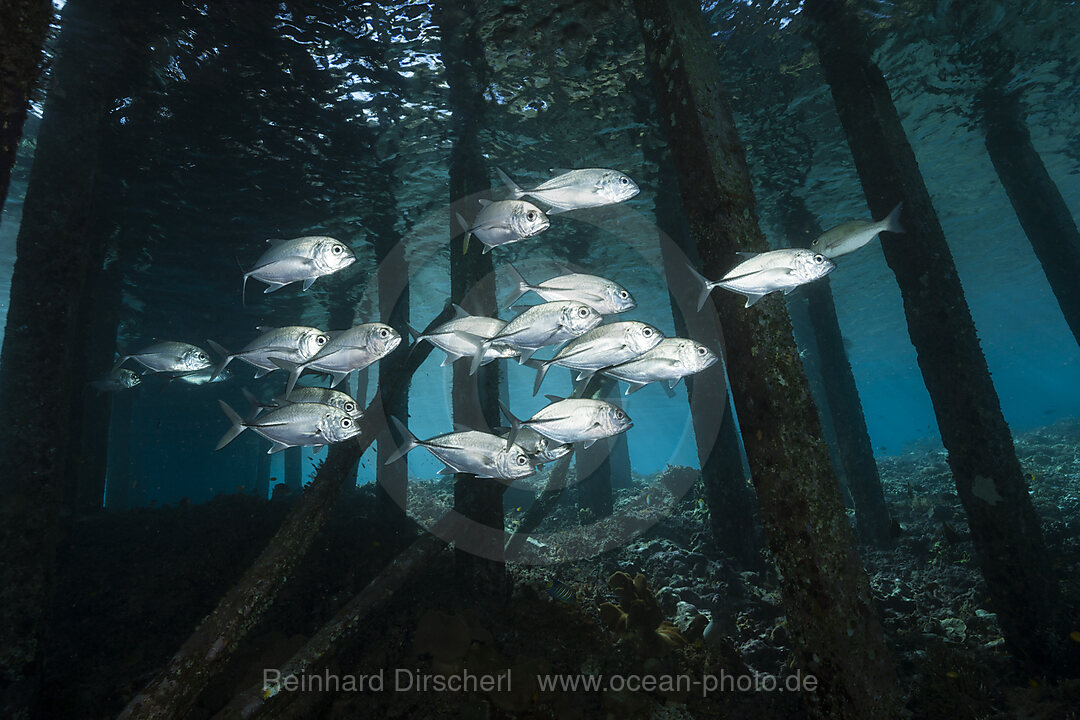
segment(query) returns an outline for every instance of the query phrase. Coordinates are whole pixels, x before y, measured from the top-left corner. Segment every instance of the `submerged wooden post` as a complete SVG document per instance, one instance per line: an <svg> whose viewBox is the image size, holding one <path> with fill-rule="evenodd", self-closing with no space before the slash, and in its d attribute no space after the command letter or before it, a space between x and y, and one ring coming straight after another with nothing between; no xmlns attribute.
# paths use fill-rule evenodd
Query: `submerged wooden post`
<svg viewBox="0 0 1080 720"><path fill-rule="evenodd" d="M862 568L797 352L783 299L772 295L748 309L739 295L718 291L714 295L726 346L727 369L746 453L772 555L781 576L781 590L798 669L816 677L817 691L801 694L813 716L830 718L898 717L898 683L871 600L868 580ZM689 0L635 0L650 66L678 177L690 234L702 258L706 276L721 277L736 260L735 251L766 251L768 247L758 226L745 155L718 80L720 73L699 6Z"/></svg>
<svg viewBox="0 0 1080 720"><path fill-rule="evenodd" d="M846 134L867 200L874 217L883 217L899 200L905 203L902 223L907 232L902 238L882 237L882 248L901 290L911 340L932 402L961 503L966 511L979 563L1008 648L1020 662L1035 672L1059 672L1068 630L1059 624L1055 581L1051 577L1049 559L1037 517L943 231L880 69L872 61L865 30L847 4L821 0L807 0L804 11L812 22L809 29Z"/></svg>
<svg viewBox="0 0 1080 720"><path fill-rule="evenodd" d="M1025 122L1018 92L1004 89L1008 77L993 77L977 99L985 132L985 146L1004 189L1041 265L1074 338L1080 343L1080 234L1071 212L1033 145Z"/></svg>
<svg viewBox="0 0 1080 720"><path fill-rule="evenodd" d="M465 237L455 215L471 219L478 212L477 196L490 190L489 172L479 146L478 131L483 118L485 62L482 43L474 30L479 9L475 2L450 3L441 0L435 4L434 18L441 30L444 67L448 85L453 143L449 165L451 206L447 214L450 242L451 298L472 314L496 316L495 278L490 254L482 254L483 245L474 239L465 255L463 248ZM492 363L482 367L475 376L470 376L468 362L454 363L452 395L454 422L477 430L488 431L499 424L499 364ZM455 478L455 510L477 523L502 531L504 525L503 493L506 487L497 481L460 473ZM490 592L501 592L505 584L502 541L486 545L483 558L457 549L454 559L473 588L484 588Z"/></svg>
<svg viewBox="0 0 1080 720"><path fill-rule="evenodd" d="M283 481L288 489L294 494L299 493L303 488L303 465L304 447L291 447L283 451Z"/></svg>
<svg viewBox="0 0 1080 720"><path fill-rule="evenodd" d="M120 716L120 720L169 720L186 715L208 683L226 667L251 629L257 626L298 564L303 559L326 519L343 486L355 477L357 463L382 428L384 400L406 390L413 374L431 352L431 343L425 343L409 352L404 344L381 362L390 364L391 369L382 376L375 394L358 423L360 434L354 439L332 446L310 485L292 509L267 546L246 572L220 600L214 610L195 628L194 632L142 692L130 701ZM448 307L428 326L428 330L453 316Z"/></svg>
<svg viewBox="0 0 1080 720"><path fill-rule="evenodd" d="M855 507L858 537L862 542L879 547L892 545L894 524L887 506L856 384L845 350L828 277L800 289L808 301L808 314L818 350L817 360L828 405L831 412L839 457ZM800 197L785 192L780 209L780 213L786 234L793 239L792 247L807 247L823 231Z"/></svg>
<svg viewBox="0 0 1080 720"><path fill-rule="evenodd" d="M748 482L742 460L742 451L728 393L727 380L717 369L713 379L685 378L712 535L721 549L737 558L744 567L754 569L763 568L762 550L765 546L757 500ZM685 264L698 256L674 191L664 189L665 182L656 194L654 211L659 228L658 238L668 286L675 329L680 336L693 338L719 350L720 329L714 314L694 312L698 295L687 276ZM675 179L675 170L670 151L664 150L649 157L661 168L661 177Z"/></svg>
<svg viewBox="0 0 1080 720"><path fill-rule="evenodd" d="M404 337L408 335L410 301L409 270L405 253L405 242L395 229L397 215L392 168L388 168L384 175L387 182L376 212L370 217L367 227L374 240L377 269L379 320L392 326ZM388 465L386 461L404 441L391 424L380 438L377 446L376 469L377 478L376 495L378 506L377 517L384 520L404 520L408 487L408 456ZM398 394L391 404L385 407L386 414L407 423L409 408L409 395L407 391Z"/></svg>
<svg viewBox="0 0 1080 720"><path fill-rule="evenodd" d="M0 716L14 718L27 717L36 701L39 669L38 644L50 598L56 547L64 504L75 497L74 481L67 469L69 445L75 441L67 431L56 431L60 422L66 430L82 416L75 411L83 389L76 385L83 349L77 346L79 305L87 301L88 280L102 267L105 245L103 235L88 231L94 203L102 139L124 64L110 45L112 13L96 13L93 3L73 0L63 8L64 26L53 71L53 84L62 91L48 94L18 235L7 323L0 360L0 410L6 426L0 438L0 599Z"/></svg>
<svg viewBox="0 0 1080 720"><path fill-rule="evenodd" d="M253 484L254 492L255 496L261 500L266 500L269 498L270 488L271 455L263 448L261 443L253 443L253 450L256 454Z"/></svg>
<svg viewBox="0 0 1080 720"><path fill-rule="evenodd" d="M5 205L10 179L29 106L31 93L37 83L43 63L43 45L53 13L52 3L47 0L14 0L0 4L0 209Z"/></svg>

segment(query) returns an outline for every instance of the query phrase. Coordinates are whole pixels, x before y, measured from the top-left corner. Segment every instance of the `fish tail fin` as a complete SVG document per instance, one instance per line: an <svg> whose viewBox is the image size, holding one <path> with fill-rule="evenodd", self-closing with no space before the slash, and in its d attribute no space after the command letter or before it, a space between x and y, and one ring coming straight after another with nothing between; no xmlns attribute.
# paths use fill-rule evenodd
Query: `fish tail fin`
<svg viewBox="0 0 1080 720"><path fill-rule="evenodd" d="M219 450L227 445L246 429L241 418L227 403L219 399L218 401L219 405L232 425L219 441L215 450Z"/></svg>
<svg viewBox="0 0 1080 720"><path fill-rule="evenodd" d="M114 364L110 372L115 373L125 362L132 357L129 355L120 355Z"/></svg>
<svg viewBox="0 0 1080 720"><path fill-rule="evenodd" d="M522 421L513 414L505 403L501 399L499 403L503 413L511 424L511 429L507 436L507 450L513 445L522 426Z"/></svg>
<svg viewBox="0 0 1080 720"><path fill-rule="evenodd" d="M715 285L709 281L702 275L695 270L691 265L687 264L688 269L701 287L698 300L697 309L699 312L703 307Z"/></svg>
<svg viewBox="0 0 1080 720"><path fill-rule="evenodd" d="M464 232L463 249L463 255L467 254L469 242L472 233L469 225L465 219L460 213L456 213L456 217Z"/></svg>
<svg viewBox="0 0 1080 720"><path fill-rule="evenodd" d="M537 371L534 385L533 396L537 395L548 370L551 364L550 362L542 362L537 364Z"/></svg>
<svg viewBox="0 0 1080 720"><path fill-rule="evenodd" d="M222 346L211 339L207 339L207 343L214 352L223 358L221 362L216 366L211 376L211 381L215 380L220 375L235 356Z"/></svg>
<svg viewBox="0 0 1080 720"><path fill-rule="evenodd" d="M387 465L396 461L405 455L410 451L420 445L419 441L405 425L396 417L390 415L390 419L402 439L402 443L395 452L388 457L384 464Z"/></svg>
<svg viewBox="0 0 1080 720"><path fill-rule="evenodd" d="M422 337L421 333L408 323L405 323L406 327L414 343L418 343Z"/></svg>
<svg viewBox="0 0 1080 720"><path fill-rule="evenodd" d="M272 356L271 361L279 367L290 372L290 374L284 395L287 398L292 392L300 375L303 371L304 367L302 364L294 363L284 359Z"/></svg>
<svg viewBox="0 0 1080 720"><path fill-rule="evenodd" d="M516 184L500 167L494 167L500 179L516 200L522 197L526 194L521 187Z"/></svg>
<svg viewBox="0 0 1080 720"><path fill-rule="evenodd" d="M514 305L521 297L533 288L516 269L511 263L507 262L504 267L509 274L512 281L515 285L514 293L509 299L505 306L506 310Z"/></svg>
<svg viewBox="0 0 1080 720"><path fill-rule="evenodd" d="M470 366L470 375L475 375L476 373L483 363L484 356L492 343L488 339L477 343Z"/></svg>
<svg viewBox="0 0 1080 720"><path fill-rule="evenodd" d="M906 232L900 222L900 216L903 206L903 202L900 202L889 214L882 223L882 230L894 233L904 233Z"/></svg>

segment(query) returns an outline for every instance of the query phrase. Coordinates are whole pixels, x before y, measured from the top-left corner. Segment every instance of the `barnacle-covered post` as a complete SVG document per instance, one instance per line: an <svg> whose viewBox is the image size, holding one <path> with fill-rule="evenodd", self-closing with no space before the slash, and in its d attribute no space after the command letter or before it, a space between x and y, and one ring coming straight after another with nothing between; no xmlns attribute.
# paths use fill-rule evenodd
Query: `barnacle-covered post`
<svg viewBox="0 0 1080 720"><path fill-rule="evenodd" d="M68 448L77 430L77 402L84 388L75 385L83 355L77 344L80 303L88 303L88 281L102 267L105 245L103 233L87 232L93 215L102 137L124 64L114 51L105 51L117 31L109 26L117 15L97 12L94 4L73 0L63 8L64 26L53 71L54 91L48 94L18 235L7 323L0 360L0 408L6 425L0 441L0 562L0 648L0 716L23 718L36 700L38 641L48 606L62 507L75 497L74 481L66 469ZM17 67L0 69L7 78ZM15 31L4 23L4 33Z"/></svg>
<svg viewBox="0 0 1080 720"><path fill-rule="evenodd" d="M388 181L380 191L379 214L371 217L367 229L373 237L378 275L379 320L393 326L404 338L408 333L410 299L408 267L405 252L405 243L395 229L397 216L392 167L385 167L384 176ZM403 441L391 423L379 438L376 457L378 517L383 519L403 520L406 506L408 475L407 456L394 463L385 464L389 457ZM385 406L385 414L407 421L409 409L409 393L403 391Z"/></svg>
<svg viewBox="0 0 1080 720"><path fill-rule="evenodd" d="M808 27L843 125L867 201L875 217L882 217L901 199L905 202L902 222L907 232L903 238L882 237L883 253L900 286L910 335L933 406L961 502L966 511L978 559L1008 647L1017 659L1033 671L1056 672L1055 661L1062 659L1068 630L1060 628L1055 584L1040 526L946 240L881 70L872 62L867 37L858 18L846 4L825 0L807 0L804 11L812 22Z"/></svg>
<svg viewBox="0 0 1080 720"><path fill-rule="evenodd" d="M48 0L15 0L0 4L0 209L4 205L24 123L28 112L31 93L37 82L42 66L44 42L53 13L52 3Z"/></svg>
<svg viewBox="0 0 1080 720"><path fill-rule="evenodd" d="M757 501L747 479L742 460L742 450L730 405L727 382L718 366L709 379L689 376L685 379L711 529L712 533L720 548L736 557L747 568L760 569L765 540L762 532ZM658 226L658 241L667 281L675 330L680 336L693 338L719 350L720 331L714 314L693 312L698 297L685 266L688 260L698 258L680 207L675 182L675 169L670 149L654 150L646 145L645 156L660 167L660 177L672 182L659 182L654 202L654 210ZM648 117L643 108L640 117Z"/></svg>
<svg viewBox="0 0 1080 720"><path fill-rule="evenodd" d="M1080 234L1073 216L1033 144L1026 124L1018 90L1007 90L1010 73L999 71L989 81L978 97L978 105L985 134L985 146L1000 180L1039 261L1074 338L1080 343L1080 243Z"/></svg>
<svg viewBox="0 0 1080 720"><path fill-rule="evenodd" d="M829 281L828 276L801 289L808 303L807 312L817 348L817 365L822 377L822 384L832 419L839 459L855 506L858 536L861 542L880 547L890 545L894 540L893 523L886 502L856 384L845 350ZM822 230L800 196L786 192L778 209L784 229L794 247L808 247Z"/></svg>
<svg viewBox="0 0 1080 720"><path fill-rule="evenodd" d="M125 392L112 399L107 450L108 454L104 498L105 508L110 511L128 510L132 503L131 491L133 479L131 449L133 407L136 400L132 392Z"/></svg>
<svg viewBox="0 0 1080 720"><path fill-rule="evenodd" d="M451 298L471 314L496 316L495 278L490 254L482 254L482 243L473 241L467 254L463 251L465 236L456 219L458 213L467 218L474 217L477 208L476 197L490 189L489 172L480 150L478 132L483 118L486 65L482 42L476 32L480 5L471 0L456 3L436 1L433 18L441 31L442 56L449 93L453 144L449 164L451 206L447 214L450 242ZM499 366L496 362L481 367L475 376L470 376L468 363L454 363L452 395L454 422L483 431L499 425ZM502 496L505 486L491 479L479 479L467 473L455 477L455 509L474 522L498 530L504 527ZM471 578L470 586L499 593L505 580L505 569L502 564L503 542L493 540L480 556L458 551L455 559L462 569L462 576Z"/></svg>
<svg viewBox="0 0 1080 720"><path fill-rule="evenodd" d="M254 477L252 483L254 495L261 500L267 500L269 496L270 486L271 455L262 447L262 443L252 442L252 450L256 455L254 466Z"/></svg>
<svg viewBox="0 0 1080 720"><path fill-rule="evenodd" d="M897 717L899 711L897 678L871 601L868 579L863 571L797 352L783 298L770 296L748 309L734 293L718 293L716 305L724 335L727 367L742 437L772 555L781 576L781 590L798 667L818 679L817 692L803 694L807 706L814 716L833 718ZM721 277L732 265L736 251L764 251L768 248L755 216L753 192L745 158L719 79L720 71L699 7L689 0L634 0L663 121L666 128L691 236L702 258L705 275Z"/></svg>
<svg viewBox="0 0 1080 720"><path fill-rule="evenodd" d="M303 483L302 482L304 447L291 447L283 451L283 481L285 485L294 496L302 490Z"/></svg>

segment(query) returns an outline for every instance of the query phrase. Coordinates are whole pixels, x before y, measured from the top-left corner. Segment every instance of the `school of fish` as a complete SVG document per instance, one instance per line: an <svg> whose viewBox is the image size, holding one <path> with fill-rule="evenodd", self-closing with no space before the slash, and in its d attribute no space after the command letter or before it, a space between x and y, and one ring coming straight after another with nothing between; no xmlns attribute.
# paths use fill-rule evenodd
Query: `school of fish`
<svg viewBox="0 0 1080 720"><path fill-rule="evenodd" d="M422 333L406 325L414 343L429 342L445 353L444 366L466 359L472 374L488 363L512 359L537 371L532 394L537 394L552 365L567 368L576 387L573 397L546 396L550 404L527 418L518 418L506 404L499 403L511 429L500 435L463 427L425 440L417 439L400 418L389 418L403 441L388 463L421 446L445 465L440 474L463 473L510 482L533 475L540 466L633 428L633 421L617 403L579 396L597 374L627 384L626 395L655 382L672 389L682 378L708 369L720 359L708 346L689 338L666 338L656 326L639 321L604 322L604 318L637 308L631 292L613 280L562 266L559 274L533 285L509 262L503 269L515 289L504 306L508 311L530 292L543 302L524 308L508 320L474 315L455 305L456 317ZM221 400L217 402L231 425L217 444L219 451L248 429L270 441L269 454L296 446L315 447L346 441L359 435L364 412L354 397L335 389L350 373L372 366L400 346L403 334L385 323L370 322L332 333L308 326L257 327L258 335L235 353L211 339L206 343L221 358L215 365L206 350L186 342L160 341L118 358L110 374L90 384L100 392L119 392L141 385L140 375L122 365L132 359L147 373L195 385L223 382L234 374L227 367L238 358L254 368L257 379L281 369L289 374L283 394L264 402L245 389L251 408L245 417ZM551 215L624 202L640 193L635 182L620 171L598 168L555 171L555 176L531 189L524 189L499 168L495 169L512 198L480 201L481 208L471 222L457 213L465 253L471 236L483 243L483 252L537 236L551 226ZM749 308L770 292L788 292L826 276L837 267L833 259L862 248L881 232L903 233L899 220L902 204L879 222L851 221L827 230L806 249L791 248L744 254L721 279L712 282L690 267L700 287L698 311L716 286L743 295ZM241 299L245 302L247 281L253 278L266 284L265 294L299 281L306 292L317 279L337 273L357 262L354 252L342 242L327 236L309 236L268 242L269 247L242 276ZM306 371L330 377L330 388L296 384ZM552 347L549 359L535 359L534 354Z"/></svg>

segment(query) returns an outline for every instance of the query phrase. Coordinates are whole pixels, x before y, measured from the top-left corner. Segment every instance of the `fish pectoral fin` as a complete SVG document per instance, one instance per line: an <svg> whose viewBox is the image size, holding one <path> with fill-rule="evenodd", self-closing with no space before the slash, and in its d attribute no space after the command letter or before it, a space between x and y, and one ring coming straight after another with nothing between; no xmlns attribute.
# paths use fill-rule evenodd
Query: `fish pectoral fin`
<svg viewBox="0 0 1080 720"><path fill-rule="evenodd" d="M307 291L313 284L317 278L313 277L305 278L303 286L303 291Z"/></svg>
<svg viewBox="0 0 1080 720"><path fill-rule="evenodd" d="M273 454L287 449L291 447L290 445L276 441L273 441L273 445L267 452L267 454Z"/></svg>
<svg viewBox="0 0 1080 720"><path fill-rule="evenodd" d="M574 208L556 206L552 206L544 213L548 215L552 215L561 214L567 212Z"/></svg>
<svg viewBox="0 0 1080 720"><path fill-rule="evenodd" d="M331 373L332 379L331 387L335 387L341 383L348 376L350 371L344 372L335 372Z"/></svg>
<svg viewBox="0 0 1080 720"><path fill-rule="evenodd" d="M767 293L763 294L745 293L741 293L748 299L744 307L749 308L755 304L764 297Z"/></svg>
<svg viewBox="0 0 1080 720"><path fill-rule="evenodd" d="M584 441L583 446L584 449L587 449L591 447L596 441L596 439L591 439Z"/></svg>
<svg viewBox="0 0 1080 720"><path fill-rule="evenodd" d="M634 393L641 389L647 385L647 383L643 383L631 382L628 381L628 387L624 394L625 395L629 395Z"/></svg>
<svg viewBox="0 0 1080 720"><path fill-rule="evenodd" d="M269 282L266 288L264 289L263 294L268 294L276 291L290 283Z"/></svg>
<svg viewBox="0 0 1080 720"><path fill-rule="evenodd" d="M791 287L784 289L783 293L785 296L788 295L795 290L798 286L791 286Z"/></svg>

